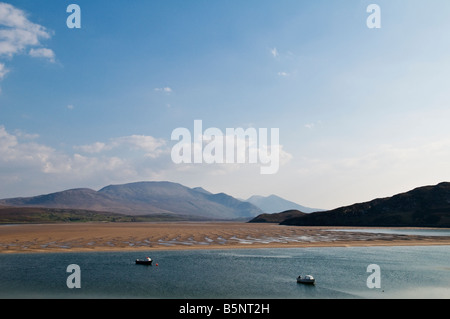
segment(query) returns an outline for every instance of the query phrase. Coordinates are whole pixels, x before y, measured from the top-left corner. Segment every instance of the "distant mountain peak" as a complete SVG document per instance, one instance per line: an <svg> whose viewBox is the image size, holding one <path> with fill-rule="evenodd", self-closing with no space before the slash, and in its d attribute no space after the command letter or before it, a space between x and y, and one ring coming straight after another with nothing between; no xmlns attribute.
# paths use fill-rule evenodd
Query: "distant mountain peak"
<svg viewBox="0 0 450 319"><path fill-rule="evenodd" d="M193 190L203 193L208 194L212 194L212 193L208 191L201 187L196 187L191 189L193 189Z"/></svg>
<svg viewBox="0 0 450 319"><path fill-rule="evenodd" d="M264 212L269 214L281 212L291 210L298 210L305 213L309 213L318 211L322 211L322 209L312 208L303 206L294 202L287 200L281 197L274 194L267 196L253 195L245 201L249 202L258 207Z"/></svg>

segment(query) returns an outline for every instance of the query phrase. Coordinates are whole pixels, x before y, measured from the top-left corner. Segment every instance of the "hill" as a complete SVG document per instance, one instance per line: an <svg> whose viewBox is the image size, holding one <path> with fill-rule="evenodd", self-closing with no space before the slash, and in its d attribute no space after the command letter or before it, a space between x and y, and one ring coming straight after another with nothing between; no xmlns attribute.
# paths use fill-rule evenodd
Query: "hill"
<svg viewBox="0 0 450 319"><path fill-rule="evenodd" d="M222 220L243 219L247 220L262 213L260 209L250 203L244 202L225 194L212 194L200 188L192 189L177 183L165 182L140 182L120 185L111 185L103 188L98 191L83 188L67 190L49 194L25 198L16 198L0 200L0 205L14 207L30 207L71 209L108 212L132 216L162 215L196 219L209 219Z"/></svg>
<svg viewBox="0 0 450 319"><path fill-rule="evenodd" d="M132 216L114 213L76 209L45 208L37 207L14 207L0 206L0 224L41 223L56 223L79 222L140 222L182 220L182 216L163 215L137 216Z"/></svg>
<svg viewBox="0 0 450 319"><path fill-rule="evenodd" d="M305 216L307 214L297 210L289 210L280 213L268 214L262 214L249 221L249 223L280 223L288 219Z"/></svg>
<svg viewBox="0 0 450 319"><path fill-rule="evenodd" d="M318 212L297 217L287 218L279 224L286 225L309 226L350 226L401 227L450 227L450 183L445 182L434 186L419 187L408 192L399 194L391 197L376 199L371 201L338 208L330 211Z"/></svg>
<svg viewBox="0 0 450 319"><path fill-rule="evenodd" d="M260 208L263 212L268 214L282 212L288 210L298 210L305 213L309 213L313 212L322 211L321 209L311 208L303 206L291 201L289 201L278 196L274 195L267 196L267 197L255 195L247 199L246 201L251 203L256 206Z"/></svg>
<svg viewBox="0 0 450 319"><path fill-rule="evenodd" d="M78 189L74 189L31 197L23 197L0 200L0 205L16 207L32 207L55 208L65 209L63 208L114 212L121 213L125 213L129 211L129 209L125 208L123 204L113 198L90 189L84 188L80 188Z"/></svg>

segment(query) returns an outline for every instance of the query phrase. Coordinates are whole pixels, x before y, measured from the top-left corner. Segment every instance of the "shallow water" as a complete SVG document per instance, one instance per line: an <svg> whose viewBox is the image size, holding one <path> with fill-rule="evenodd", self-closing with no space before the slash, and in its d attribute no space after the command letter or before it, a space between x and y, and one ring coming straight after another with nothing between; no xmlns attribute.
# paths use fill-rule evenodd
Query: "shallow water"
<svg viewBox="0 0 450 319"><path fill-rule="evenodd" d="M380 247L261 249L170 251L138 252L123 252L40 254L0 254L0 298L158 298L162 299L197 298L201 299L228 298L280 298L287 299L312 298L450 298L450 246L434 246L430 247ZM380 266L381 289L368 289L367 284L368 273L366 267L372 263ZM69 274L66 269L69 264L76 264L80 266L81 289L69 289L66 284ZM313 274L317 281L315 286L306 286L296 283L296 277L301 274ZM134 260L149 255L154 259L154 266L135 265Z"/></svg>
<svg viewBox="0 0 450 319"><path fill-rule="evenodd" d="M373 228L365 228L363 229L334 229L329 231L353 232L370 233L382 234L405 235L431 236L450 236L450 229L421 229L399 228L379 228L381 229Z"/></svg>

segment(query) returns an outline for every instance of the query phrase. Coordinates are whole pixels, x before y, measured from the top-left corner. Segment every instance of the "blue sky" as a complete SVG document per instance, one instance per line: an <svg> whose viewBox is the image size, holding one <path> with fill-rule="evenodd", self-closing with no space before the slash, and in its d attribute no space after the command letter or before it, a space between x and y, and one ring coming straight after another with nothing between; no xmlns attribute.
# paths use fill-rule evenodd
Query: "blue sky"
<svg viewBox="0 0 450 319"><path fill-rule="evenodd" d="M450 92L448 88L450 72L450 4L447 0L333 1L268 0L230 1L49 1L8 1L0 3L0 198L35 195L76 187L100 188L106 185L146 180L167 180L245 198L255 194L264 195L275 194L307 206L329 208L391 195L416 187L450 180L450 125ZM178 127L192 128L196 119L202 120L204 128L280 128L281 168L276 175L261 176L258 165L174 165L170 158L171 132ZM68 29L66 7L73 2L81 7L81 29ZM381 9L381 29L367 29L367 5L377 3Z"/></svg>

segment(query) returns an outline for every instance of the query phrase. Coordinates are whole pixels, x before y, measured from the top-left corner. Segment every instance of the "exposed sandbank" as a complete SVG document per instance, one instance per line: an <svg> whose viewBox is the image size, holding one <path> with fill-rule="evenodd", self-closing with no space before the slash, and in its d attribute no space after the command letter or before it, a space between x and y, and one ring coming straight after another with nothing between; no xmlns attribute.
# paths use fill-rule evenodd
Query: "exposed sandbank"
<svg viewBox="0 0 450 319"><path fill-rule="evenodd" d="M428 236L370 233L356 232L359 227L354 231L332 231L338 229L350 229L350 227L308 227L282 226L275 224L221 223L92 223L5 225L0 226L0 253L66 252L125 251L134 251L204 249L272 248L317 247L366 246L399 246L450 245L450 237L439 236Z"/></svg>

